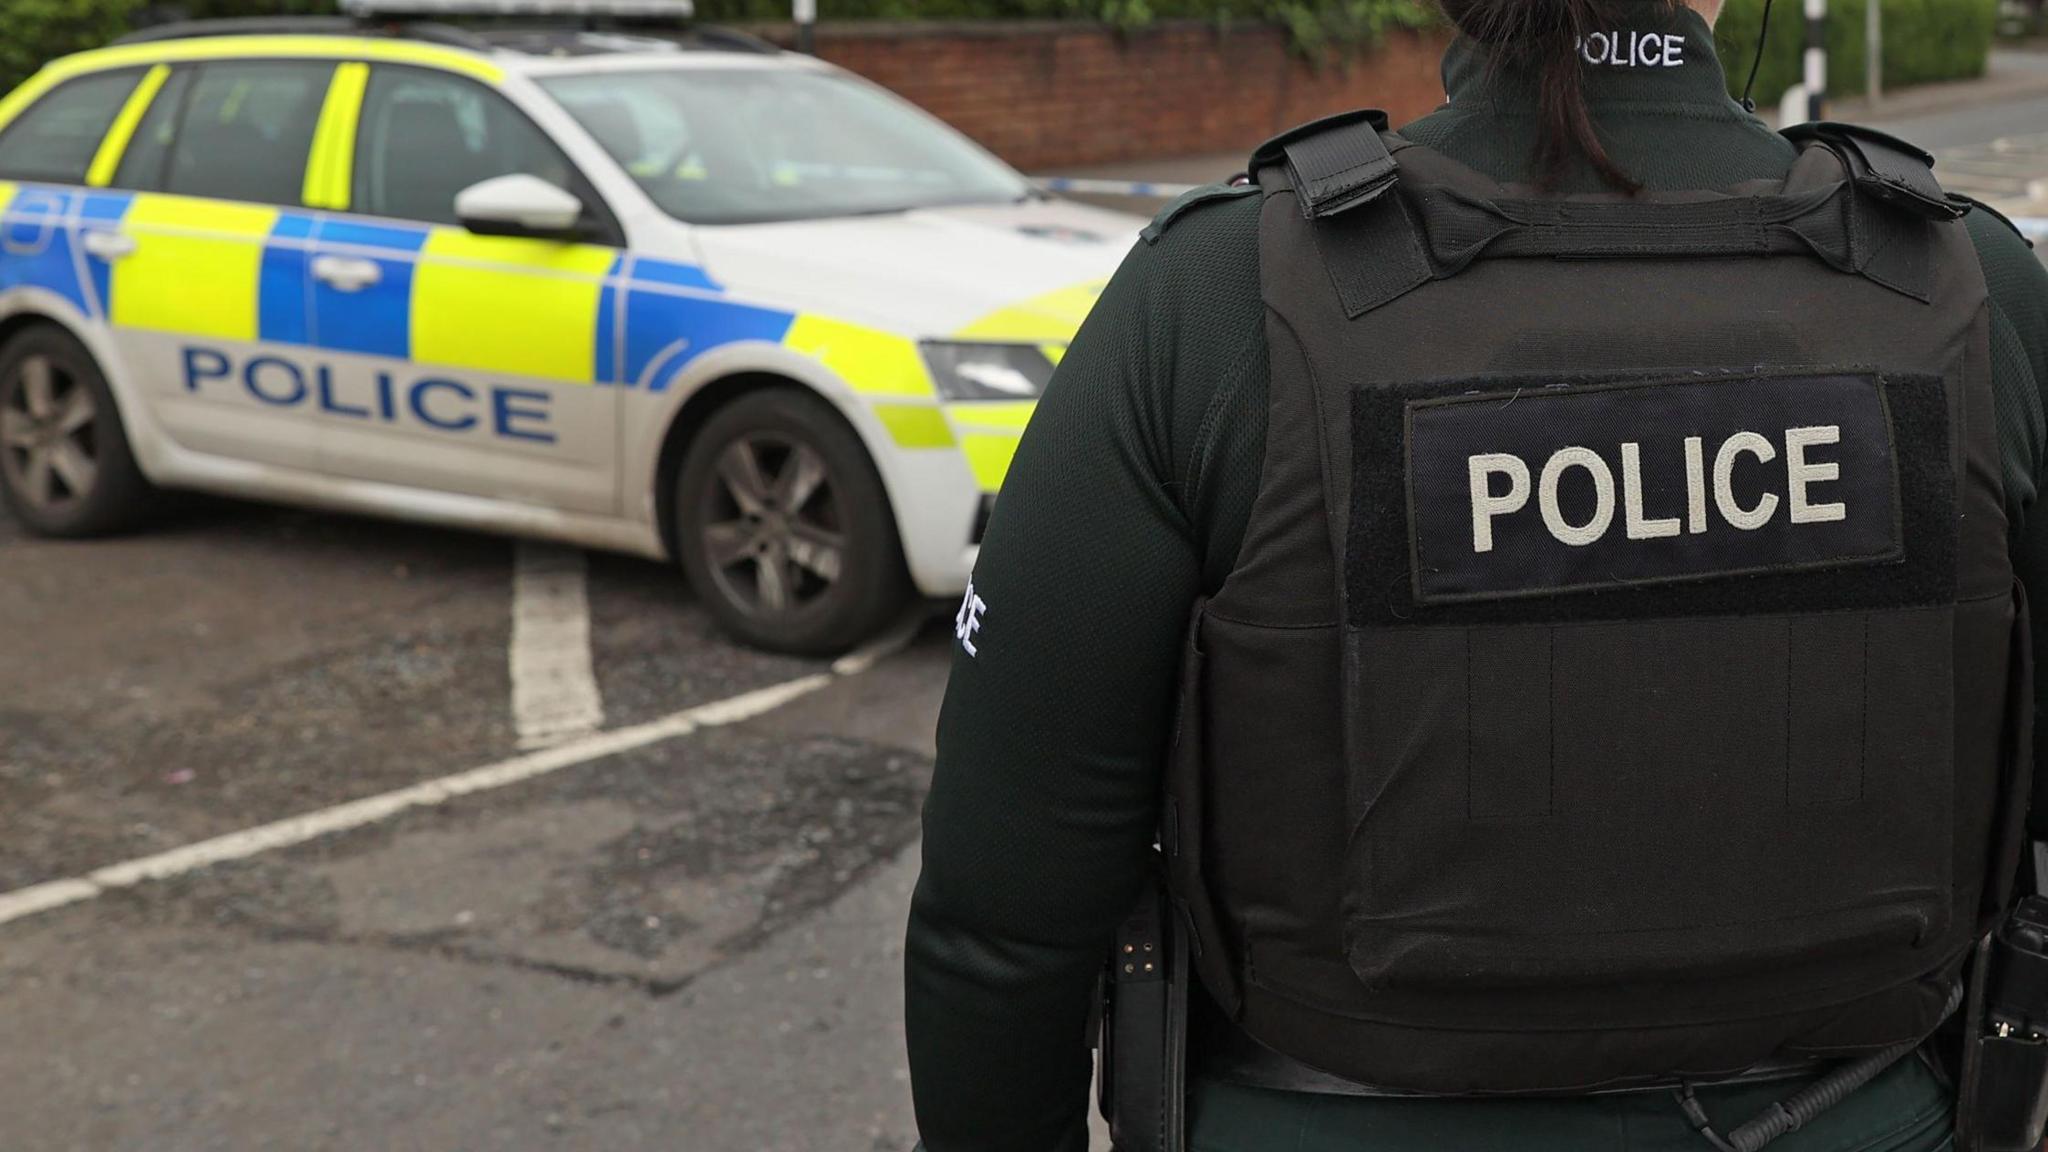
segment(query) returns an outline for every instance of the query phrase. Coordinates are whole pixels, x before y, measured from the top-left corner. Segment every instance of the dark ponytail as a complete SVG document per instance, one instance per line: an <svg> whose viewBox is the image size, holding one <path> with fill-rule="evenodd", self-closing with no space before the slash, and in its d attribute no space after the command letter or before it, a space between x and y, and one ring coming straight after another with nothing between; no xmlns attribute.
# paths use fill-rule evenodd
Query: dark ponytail
<svg viewBox="0 0 2048 1152"><path fill-rule="evenodd" d="M1638 0L1438 0L1447 17L1466 35L1488 46L1495 70L1512 63L1526 67L1535 78L1539 130L1536 163L1543 184L1555 185L1575 157L1582 157L1608 185L1626 191L1637 191L1640 183L1614 163L1596 134L1585 99L1580 44L1585 36L1625 26L1625 14L1642 10Z"/></svg>

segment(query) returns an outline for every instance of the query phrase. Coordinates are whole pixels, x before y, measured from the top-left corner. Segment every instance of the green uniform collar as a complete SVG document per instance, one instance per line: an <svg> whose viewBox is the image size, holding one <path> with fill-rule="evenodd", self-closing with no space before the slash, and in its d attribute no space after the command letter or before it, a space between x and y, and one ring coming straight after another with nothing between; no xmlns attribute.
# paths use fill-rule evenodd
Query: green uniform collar
<svg viewBox="0 0 2048 1152"><path fill-rule="evenodd" d="M1741 117L1748 115L1730 95L1711 29L1698 13L1683 5L1669 6L1655 0L1639 0L1614 27L1594 30L1582 40L1578 58L1585 77L1586 97L1597 113L1601 107L1657 105L1698 115ZM1533 115L1535 110L1532 62L1507 61L1498 69L1491 68L1493 53L1489 47L1462 35L1450 48L1442 65L1445 89L1453 106L1483 104L1493 115Z"/></svg>

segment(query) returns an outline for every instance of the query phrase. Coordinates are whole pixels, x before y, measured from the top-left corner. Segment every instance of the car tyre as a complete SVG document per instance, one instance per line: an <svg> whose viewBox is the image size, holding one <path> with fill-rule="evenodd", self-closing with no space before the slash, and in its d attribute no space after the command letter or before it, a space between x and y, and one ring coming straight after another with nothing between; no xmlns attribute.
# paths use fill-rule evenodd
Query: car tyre
<svg viewBox="0 0 2048 1152"><path fill-rule="evenodd" d="M679 472L674 506L681 564L699 599L721 627L746 643L781 653L814 656L840 653L871 635L901 612L910 591L890 503L864 445L836 410L813 393L794 388L775 388L745 394L716 411L696 435Z"/></svg>
<svg viewBox="0 0 2048 1152"><path fill-rule="evenodd" d="M135 462L113 394L91 354L71 335L52 325L39 325L21 332L0 348L0 493L16 520L36 535L65 538L91 537L133 528L147 511L153 490Z"/></svg>

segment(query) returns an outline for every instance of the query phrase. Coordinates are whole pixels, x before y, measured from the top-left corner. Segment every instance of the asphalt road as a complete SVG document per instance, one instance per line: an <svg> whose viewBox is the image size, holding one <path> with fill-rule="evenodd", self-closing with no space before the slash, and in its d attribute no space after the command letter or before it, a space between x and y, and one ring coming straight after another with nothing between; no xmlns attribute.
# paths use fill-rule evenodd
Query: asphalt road
<svg viewBox="0 0 2048 1152"><path fill-rule="evenodd" d="M876 665L745 722L674 737L307 843L127 888L0 926L0 1149L244 1149L908 1149L913 1142L899 1024L901 927L947 647L942 623ZM136 537L78 545L31 540L0 516L0 837L0 893L518 757L508 672L514 544L498 539L195 499ZM821 665L746 652L720 639L667 567L593 556L587 579L590 645L609 732L825 670Z"/></svg>

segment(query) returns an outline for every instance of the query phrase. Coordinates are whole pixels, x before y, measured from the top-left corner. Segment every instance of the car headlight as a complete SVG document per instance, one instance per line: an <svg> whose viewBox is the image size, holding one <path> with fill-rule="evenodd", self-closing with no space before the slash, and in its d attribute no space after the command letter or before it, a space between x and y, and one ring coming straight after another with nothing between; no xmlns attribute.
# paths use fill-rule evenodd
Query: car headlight
<svg viewBox="0 0 2048 1152"><path fill-rule="evenodd" d="M1054 364L1042 349L1032 344L969 343L927 340L920 346L941 398L949 401L1028 400L1041 396L1052 374Z"/></svg>

